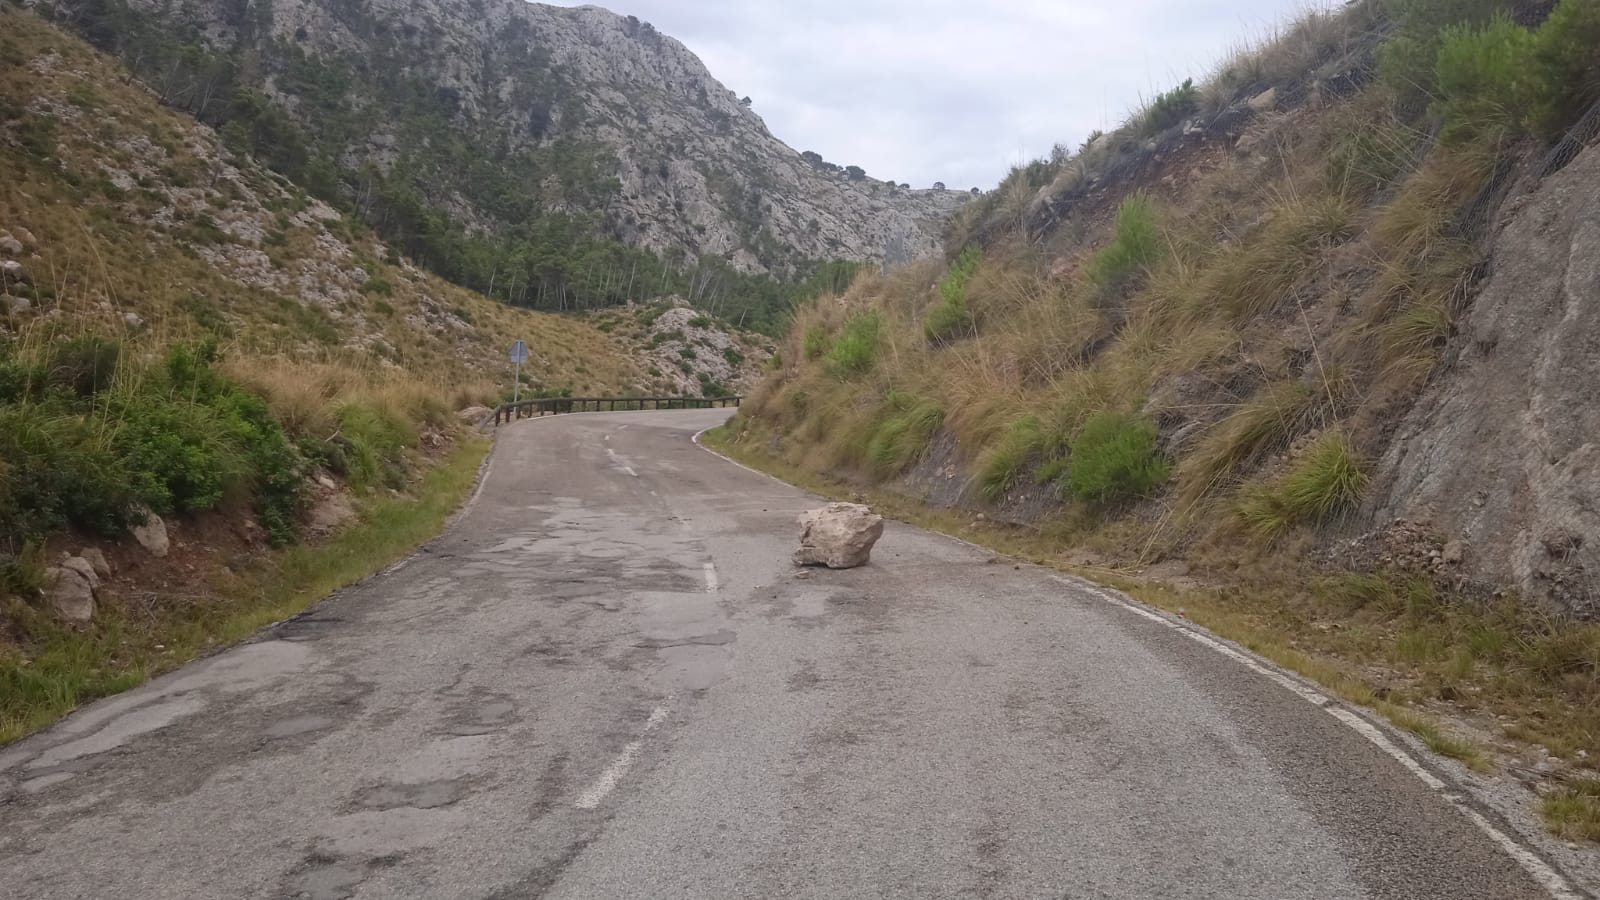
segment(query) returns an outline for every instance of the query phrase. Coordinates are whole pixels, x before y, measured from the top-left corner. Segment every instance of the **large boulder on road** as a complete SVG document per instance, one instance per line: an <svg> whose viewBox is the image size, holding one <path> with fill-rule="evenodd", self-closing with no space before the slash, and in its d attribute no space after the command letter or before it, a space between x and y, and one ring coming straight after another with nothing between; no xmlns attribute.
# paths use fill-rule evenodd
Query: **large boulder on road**
<svg viewBox="0 0 1600 900"><path fill-rule="evenodd" d="M884 520L865 505L839 502L804 513L798 518L802 528L800 548L794 556L794 564L805 566L824 566L837 569L860 566L868 562L871 550L883 531Z"/></svg>

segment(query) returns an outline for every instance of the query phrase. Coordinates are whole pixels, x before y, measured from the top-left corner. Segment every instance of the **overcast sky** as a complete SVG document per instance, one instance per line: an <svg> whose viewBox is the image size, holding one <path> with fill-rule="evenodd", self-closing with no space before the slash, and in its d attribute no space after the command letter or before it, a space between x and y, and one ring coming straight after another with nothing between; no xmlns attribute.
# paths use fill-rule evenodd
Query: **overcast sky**
<svg viewBox="0 0 1600 900"><path fill-rule="evenodd" d="M1328 0L782 0L611 0L597 5L650 22L694 51L721 82L741 96L748 95L774 135L800 150L814 150L838 165L861 165L870 175L924 187L941 180L952 188L991 187L1019 160L1045 156L1057 141L1076 147L1091 130L1117 125L1138 101L1193 76L1200 82L1229 48L1253 39L1309 8L1328 6Z"/></svg>

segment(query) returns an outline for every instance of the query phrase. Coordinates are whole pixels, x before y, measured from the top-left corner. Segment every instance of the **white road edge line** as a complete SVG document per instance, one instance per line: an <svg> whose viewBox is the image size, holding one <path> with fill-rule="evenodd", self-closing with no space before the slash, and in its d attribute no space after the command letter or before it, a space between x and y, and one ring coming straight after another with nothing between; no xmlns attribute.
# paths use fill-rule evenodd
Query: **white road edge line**
<svg viewBox="0 0 1600 900"><path fill-rule="evenodd" d="M704 562L703 568L704 579L706 583L708 593L716 593L719 589L719 582L714 563L710 562Z"/></svg>
<svg viewBox="0 0 1600 900"><path fill-rule="evenodd" d="M1465 817L1504 851L1556 900L1582 900L1583 896L1574 890L1570 882L1538 856L1496 826L1470 805L1443 780L1425 768L1414 755L1392 740L1379 728L1355 712L1342 706L1332 697L1198 630L1197 626L1176 621L1118 593L1111 593L1090 581L1074 576L1051 574L1050 578L1168 627L1272 680L1309 703L1322 709L1391 757Z"/></svg>
<svg viewBox="0 0 1600 900"><path fill-rule="evenodd" d="M576 800L573 805L579 809L594 810L616 787L633 764L646 736L669 714L669 704L663 703L652 710L640 738L627 744L618 756Z"/></svg>
<svg viewBox="0 0 1600 900"><path fill-rule="evenodd" d="M1430 772L1408 751L1388 738L1381 730L1356 713L1339 705L1335 699L1198 630L1198 626L1178 622L1131 599L1109 592L1087 579L1051 573L1050 578L1172 629L1268 678L1301 698L1325 711L1392 757L1484 833L1517 863L1556 900L1582 900L1586 896L1575 891L1569 881L1537 855L1496 826L1452 791L1447 783ZM792 487L789 483L741 463L704 445L701 438L708 428L695 434L691 440L705 451L747 471ZM939 536L986 553L991 550L950 535Z"/></svg>

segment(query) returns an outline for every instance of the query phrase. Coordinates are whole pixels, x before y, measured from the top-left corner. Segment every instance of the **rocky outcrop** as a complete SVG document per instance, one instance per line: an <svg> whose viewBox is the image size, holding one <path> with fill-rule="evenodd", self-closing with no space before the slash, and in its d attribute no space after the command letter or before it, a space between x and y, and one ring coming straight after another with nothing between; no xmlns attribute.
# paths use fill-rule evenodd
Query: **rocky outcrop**
<svg viewBox="0 0 1600 900"><path fill-rule="evenodd" d="M794 564L804 566L824 566L835 569L849 568L864 565L869 561L871 550L883 532L884 520L864 505L839 502L803 514L798 518L802 529L799 549L794 556Z"/></svg>
<svg viewBox="0 0 1600 900"><path fill-rule="evenodd" d="M1593 397L1600 369L1600 148L1590 148L1511 209L1492 249L1493 271L1460 323L1454 359L1401 423L1380 465L1369 515L1375 522L1398 518L1429 521L1438 531L1473 548L1463 561L1479 575L1511 584L1528 597L1546 599L1560 609L1589 618L1600 616L1600 406Z"/></svg>

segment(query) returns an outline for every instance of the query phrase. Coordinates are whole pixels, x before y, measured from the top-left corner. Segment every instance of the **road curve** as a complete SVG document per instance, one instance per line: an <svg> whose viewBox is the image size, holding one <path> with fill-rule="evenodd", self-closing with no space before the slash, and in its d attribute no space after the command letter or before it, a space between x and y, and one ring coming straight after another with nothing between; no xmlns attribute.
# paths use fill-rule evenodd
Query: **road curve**
<svg viewBox="0 0 1600 900"><path fill-rule="evenodd" d="M1549 896L1521 865L1399 762L1304 698L1194 640L1033 568L988 563L990 554L914 528L891 524L867 568L799 573L789 564L797 514L817 499L721 460L692 444L690 435L728 415L719 410L561 416L502 428L488 475L468 513L411 560L236 648L79 711L53 728L0 750L0 895L9 898L717 898L728 897L1257 898L1528 898Z"/></svg>

